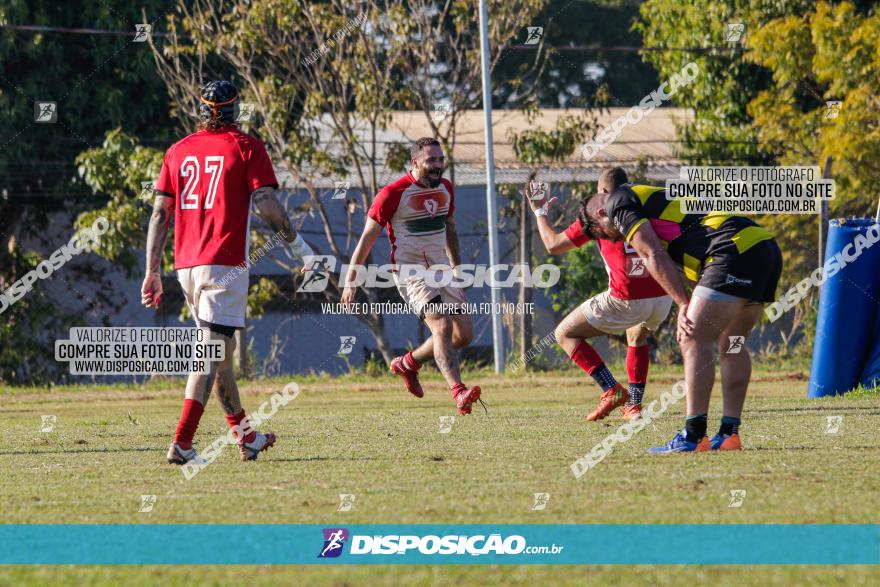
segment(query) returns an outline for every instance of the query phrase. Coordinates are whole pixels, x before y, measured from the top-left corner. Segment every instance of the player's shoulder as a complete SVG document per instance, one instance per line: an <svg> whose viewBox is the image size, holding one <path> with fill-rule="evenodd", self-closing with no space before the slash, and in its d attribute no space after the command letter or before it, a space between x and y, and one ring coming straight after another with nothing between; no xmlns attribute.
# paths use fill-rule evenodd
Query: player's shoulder
<svg viewBox="0 0 880 587"><path fill-rule="evenodd" d="M576 247L580 247L590 241L591 237L584 232L584 226L580 217L577 217L574 221L573 220L563 232Z"/></svg>
<svg viewBox="0 0 880 587"><path fill-rule="evenodd" d="M580 217L578 216L567 226L566 230L569 231L573 234L583 234L583 227L584 229L583 223Z"/></svg>
<svg viewBox="0 0 880 587"><path fill-rule="evenodd" d="M635 184L623 184L612 191L609 195L606 201L606 209L610 210L620 206L631 205L639 205L641 202L634 188Z"/></svg>
<svg viewBox="0 0 880 587"><path fill-rule="evenodd" d="M613 192L621 201L632 200L641 204L646 204L653 199L665 199L665 188L661 186L655 186L644 184L624 184L618 188Z"/></svg>
<svg viewBox="0 0 880 587"><path fill-rule="evenodd" d="M600 250L605 254L615 254L626 255L626 242L623 240L614 241L605 239L599 239L597 240Z"/></svg>
<svg viewBox="0 0 880 587"><path fill-rule="evenodd" d="M454 191L454 188L452 183L449 179L445 178L441 178L441 182L451 195Z"/></svg>
<svg viewBox="0 0 880 587"><path fill-rule="evenodd" d="M623 198L630 197L635 195L633 188L635 184L627 183L628 184L623 184L614 189L609 195L609 199L612 198L618 199Z"/></svg>
<svg viewBox="0 0 880 587"><path fill-rule="evenodd" d="M235 127L231 127L217 130L201 130L188 135L173 145L172 148L179 148L182 146L190 144L221 143L233 143L243 149L252 150L255 148L265 148L263 142L258 138L244 132Z"/></svg>
<svg viewBox="0 0 880 587"><path fill-rule="evenodd" d="M187 135L172 145L168 151L170 153L175 152L188 151L201 148L207 145L214 145L218 142L222 143L237 140L236 135L228 130L199 130Z"/></svg>
<svg viewBox="0 0 880 587"><path fill-rule="evenodd" d="M400 196L408 188L416 183L410 174L406 172L406 174L389 184L380 189L379 194L383 194L387 196Z"/></svg>
<svg viewBox="0 0 880 587"><path fill-rule="evenodd" d="M266 148L262 140L254 136L242 131L237 128L234 128L227 131L229 137L243 147L248 149L261 148Z"/></svg>
<svg viewBox="0 0 880 587"><path fill-rule="evenodd" d="M185 136L170 146L166 152L166 157L171 157L182 149L186 149L186 147L196 142L203 131L196 131L198 132L191 133Z"/></svg>
<svg viewBox="0 0 880 587"><path fill-rule="evenodd" d="M261 139L240 130L236 127L232 127L223 131L224 139L234 144L241 158L245 160L250 160L263 154L266 150L265 145Z"/></svg>

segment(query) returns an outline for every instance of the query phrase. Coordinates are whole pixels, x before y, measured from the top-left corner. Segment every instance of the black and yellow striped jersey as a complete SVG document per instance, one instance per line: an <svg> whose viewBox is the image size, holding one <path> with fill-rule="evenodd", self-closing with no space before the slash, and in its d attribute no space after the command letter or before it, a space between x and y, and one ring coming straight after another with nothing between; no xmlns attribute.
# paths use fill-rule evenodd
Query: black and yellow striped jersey
<svg viewBox="0 0 880 587"><path fill-rule="evenodd" d="M679 200L667 200L665 188L645 185L626 184L616 189L609 197L606 204L606 212L615 226L624 236L625 240L630 241L634 233L643 224L649 221L674 262L682 266L687 278L694 281L698 279L702 268L714 259L740 255L758 243L774 238L769 232L747 217L719 213L699 214L683 214Z"/></svg>

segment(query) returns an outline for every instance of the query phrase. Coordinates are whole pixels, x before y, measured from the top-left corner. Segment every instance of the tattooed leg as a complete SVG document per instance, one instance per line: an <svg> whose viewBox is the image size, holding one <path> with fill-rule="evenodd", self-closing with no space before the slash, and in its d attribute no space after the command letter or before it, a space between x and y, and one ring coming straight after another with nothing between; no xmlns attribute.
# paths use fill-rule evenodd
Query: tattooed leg
<svg viewBox="0 0 880 587"><path fill-rule="evenodd" d="M187 382L185 394L186 399L191 399L199 402L204 406L209 398L216 376L217 369L216 368L217 363L211 362L208 373L190 373Z"/></svg>
<svg viewBox="0 0 880 587"><path fill-rule="evenodd" d="M426 315L425 321L432 333L434 361L451 388L461 383L459 363L457 353L453 347L452 340L453 325L451 317L444 315Z"/></svg>
<svg viewBox="0 0 880 587"><path fill-rule="evenodd" d="M461 315L452 315L451 319L453 323L451 342L453 348L458 349L469 345L473 339L473 328L470 316L463 314ZM421 365L434 357L434 351L433 336L429 336L422 344L411 352L413 359Z"/></svg>
<svg viewBox="0 0 880 587"><path fill-rule="evenodd" d="M211 341L220 341L224 343L225 357L223 361L210 361L208 373L190 373L186 388L186 398L195 400L205 405L216 382L218 395L225 412L230 413L238 413L241 409L237 386L235 381L232 363L235 345L234 337L230 337L211 331L209 335ZM229 411L235 408L234 412Z"/></svg>
<svg viewBox="0 0 880 587"><path fill-rule="evenodd" d="M242 410L239 392L236 381L233 365L233 356L236 345L234 337L227 337L220 335L224 340L225 346L225 358L219 365L215 386L217 396L224 410L227 415L234 415L239 414Z"/></svg>

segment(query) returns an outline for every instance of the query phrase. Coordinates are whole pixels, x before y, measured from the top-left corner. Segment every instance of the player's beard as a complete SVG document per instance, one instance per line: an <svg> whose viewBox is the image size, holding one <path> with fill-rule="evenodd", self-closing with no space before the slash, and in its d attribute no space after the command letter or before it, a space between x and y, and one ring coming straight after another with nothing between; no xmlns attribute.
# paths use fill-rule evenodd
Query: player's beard
<svg viewBox="0 0 880 587"><path fill-rule="evenodd" d="M440 184L444 170L441 168L432 172L426 167L419 167L419 177L428 187L435 188Z"/></svg>

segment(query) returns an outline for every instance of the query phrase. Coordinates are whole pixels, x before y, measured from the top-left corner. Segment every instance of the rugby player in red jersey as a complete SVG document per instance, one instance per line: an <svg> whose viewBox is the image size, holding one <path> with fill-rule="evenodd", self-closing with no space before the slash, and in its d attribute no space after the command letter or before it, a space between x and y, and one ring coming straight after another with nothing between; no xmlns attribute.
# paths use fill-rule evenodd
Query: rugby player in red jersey
<svg viewBox="0 0 880 587"><path fill-rule="evenodd" d="M651 277L639 256L627 243L598 240L597 244L609 277L609 289L587 300L578 308L569 313L555 329L556 341L572 360L596 381L603 392L597 409L586 417L591 422L604 418L619 406L624 405L623 418L628 419L639 418L650 359L647 338L668 315L672 300L658 283ZM557 255L582 246L592 239L584 232L585 219L579 216L564 232L556 233L547 217L547 211L556 199L535 193L538 183L530 182L526 196L535 214L540 235L548 253ZM625 332L628 344L626 366L628 378L628 390L618 383L595 349L586 341L590 338L612 334L617 335ZM601 193L609 193L628 181L624 169L616 167L603 170L599 177L598 188Z"/></svg>
<svg viewBox="0 0 880 587"><path fill-rule="evenodd" d="M445 165L445 157L439 142L432 138L420 138L411 147L412 170L377 194L368 212L363 232L351 258L352 267L362 265L383 228L387 228L391 249L391 262L396 268L393 275L401 297L426 324L432 335L415 350L392 360L391 371L401 376L408 391L420 399L424 393L416 375L422 364L432 358L449 385L451 394L461 415L471 413L473 403L480 399L481 390L479 386L469 388L462 382L456 349L469 345L473 337L471 319L467 314L459 313L456 307L467 302L464 290L451 284L437 288L426 276L410 273L407 268L453 268L460 264L460 248L454 220L454 190L451 182L442 177ZM343 305L353 303L355 294L355 268L347 275L342 300Z"/></svg>
<svg viewBox="0 0 880 587"><path fill-rule="evenodd" d="M248 255L250 211L252 200L257 214L282 238L293 254L301 258L314 253L292 228L286 212L275 197L274 190L278 185L270 159L261 141L238 130L235 123L239 107L239 94L234 85L225 81L212 81L202 87L200 93L199 130L173 145L167 152L155 187L156 197L148 231L146 249L146 274L142 287L142 304L157 309L162 296L161 261L170 222L174 218L174 264L184 296L197 325L209 329L211 340L223 342L226 357L221 361L212 361L208 372L189 374L182 413L167 458L170 463L182 465L197 458L193 438L212 388L216 391L230 427L237 432L241 459L251 460L275 443L276 435L257 432L249 424L241 404L232 364L235 330L244 327L249 271L235 268L244 264Z"/></svg>

